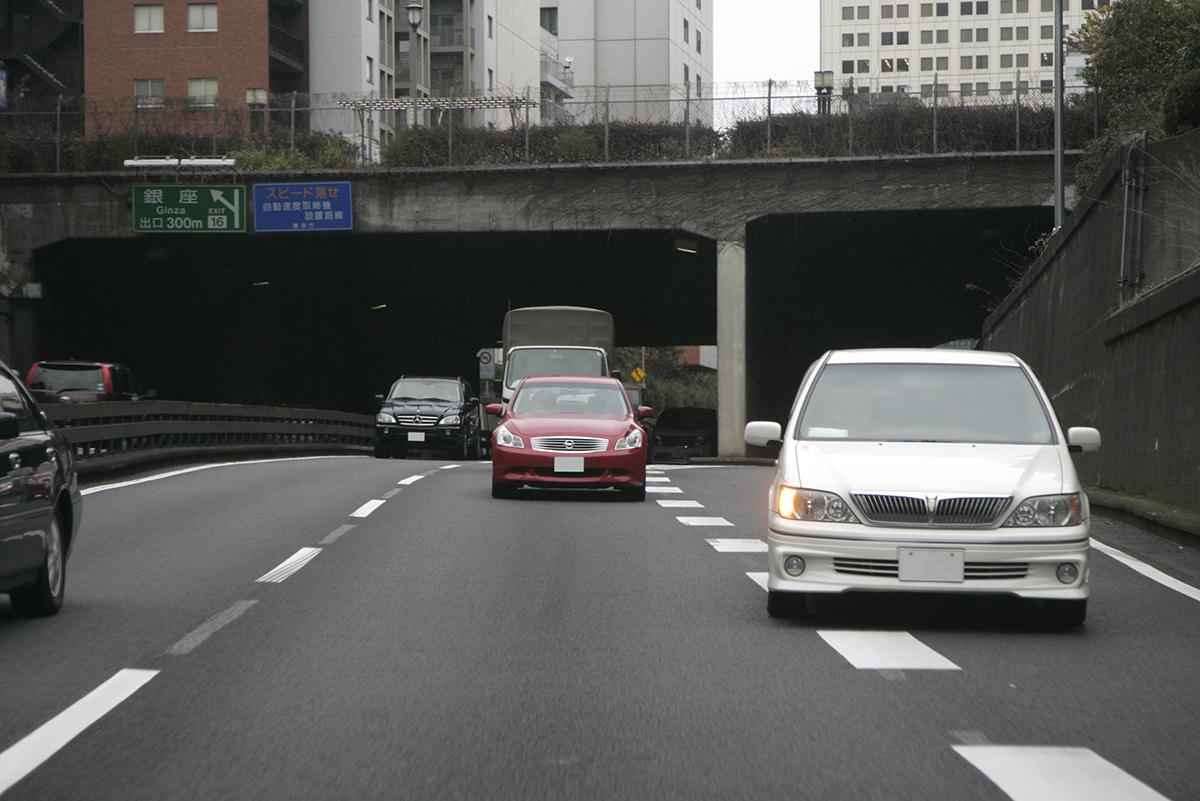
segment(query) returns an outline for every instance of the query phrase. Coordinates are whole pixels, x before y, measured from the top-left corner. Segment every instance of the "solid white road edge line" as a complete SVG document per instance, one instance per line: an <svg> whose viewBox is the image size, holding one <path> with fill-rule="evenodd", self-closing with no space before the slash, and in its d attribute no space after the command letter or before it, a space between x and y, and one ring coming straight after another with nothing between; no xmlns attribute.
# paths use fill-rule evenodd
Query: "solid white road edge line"
<svg viewBox="0 0 1200 801"><path fill-rule="evenodd" d="M961 668L907 632L874 631L817 630L818 635L852 665L856 668L870 670L960 670Z"/></svg>
<svg viewBox="0 0 1200 801"><path fill-rule="evenodd" d="M764 553L768 550L766 541L758 539L729 539L717 538L715 539L706 539L707 543L720 553Z"/></svg>
<svg viewBox="0 0 1200 801"><path fill-rule="evenodd" d="M953 749L995 784L1014 801L1094 801L1098 799L1119 799L1123 801L1168 801L1167 798L1087 748L1064 747L975 745L953 745Z"/></svg>
<svg viewBox="0 0 1200 801"><path fill-rule="evenodd" d="M0 754L0 794L4 793L38 767L80 734L150 681L159 672L155 670L124 669L18 742Z"/></svg>
<svg viewBox="0 0 1200 801"><path fill-rule="evenodd" d="M147 483L191 473L225 467L297 461L304 461L322 459L356 459L369 457L341 455L332 455L328 456L316 456L281 458L225 462L208 464L179 469L112 484L102 485L82 489L81 494L87 495Z"/></svg>
<svg viewBox="0 0 1200 801"><path fill-rule="evenodd" d="M300 550L276 567L256 580L259 583L279 583L287 579L319 554L322 549L305 547Z"/></svg>
<svg viewBox="0 0 1200 801"><path fill-rule="evenodd" d="M215 633L237 619L255 604L258 600L243 600L237 602L227 609L211 617L168 649L166 653L173 656L183 656L194 650Z"/></svg>
<svg viewBox="0 0 1200 801"><path fill-rule="evenodd" d="M768 572L748 572L745 574L764 590L768 590Z"/></svg>
<svg viewBox="0 0 1200 801"><path fill-rule="evenodd" d="M319 541L318 545L329 545L334 543L345 534L357 527L353 524L345 524L332 531L326 537Z"/></svg>
<svg viewBox="0 0 1200 801"><path fill-rule="evenodd" d="M704 508L703 504L694 500L685 500L666 499L662 500L658 500L657 504L664 508Z"/></svg>
<svg viewBox="0 0 1200 801"><path fill-rule="evenodd" d="M1200 590L1149 565L1122 551L1098 541L1093 538L1091 542L1092 547L1120 562L1136 572L1166 587L1197 601L1200 601Z"/></svg>
<svg viewBox="0 0 1200 801"><path fill-rule="evenodd" d="M693 527L732 527L735 525L723 517L700 517L680 516L675 519L686 526Z"/></svg>
<svg viewBox="0 0 1200 801"><path fill-rule="evenodd" d="M376 510L386 503L386 500L372 499L361 506L348 516L358 518L366 518Z"/></svg>
<svg viewBox="0 0 1200 801"><path fill-rule="evenodd" d="M422 480L425 476L424 474L419 474L404 479L398 482L398 486L410 486L418 481Z"/></svg>

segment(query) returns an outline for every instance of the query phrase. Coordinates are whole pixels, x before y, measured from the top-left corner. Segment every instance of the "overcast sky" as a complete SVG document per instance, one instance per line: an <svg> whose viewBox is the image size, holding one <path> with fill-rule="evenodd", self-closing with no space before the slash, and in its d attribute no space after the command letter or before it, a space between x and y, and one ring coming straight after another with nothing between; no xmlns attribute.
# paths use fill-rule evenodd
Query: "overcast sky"
<svg viewBox="0 0 1200 801"><path fill-rule="evenodd" d="M820 65L819 23L820 19L820 0L710 0L714 3L715 79L718 83L756 81L764 81L768 79L812 81L813 73Z"/></svg>

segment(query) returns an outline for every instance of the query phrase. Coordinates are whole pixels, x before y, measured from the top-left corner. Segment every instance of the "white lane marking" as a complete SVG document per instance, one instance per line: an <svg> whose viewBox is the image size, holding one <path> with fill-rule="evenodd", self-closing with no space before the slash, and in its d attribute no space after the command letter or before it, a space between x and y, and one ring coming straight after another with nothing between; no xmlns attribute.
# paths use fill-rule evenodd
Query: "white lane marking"
<svg viewBox="0 0 1200 801"><path fill-rule="evenodd" d="M651 469L647 468L646 473L649 475L663 475L664 471L660 469Z"/></svg>
<svg viewBox="0 0 1200 801"><path fill-rule="evenodd" d="M398 482L398 485L403 486L410 486L423 479L426 476L423 474L419 474L404 479Z"/></svg>
<svg viewBox="0 0 1200 801"><path fill-rule="evenodd" d="M397 487L382 494L381 497L384 500L389 500L399 494L404 490L399 487Z"/></svg>
<svg viewBox="0 0 1200 801"><path fill-rule="evenodd" d="M764 590L768 590L768 572L748 572L745 574Z"/></svg>
<svg viewBox="0 0 1200 801"><path fill-rule="evenodd" d="M165 652L169 655L176 656L186 655L194 650L215 633L237 619L255 604L257 600L244 600L237 602L227 609L213 616L173 645Z"/></svg>
<svg viewBox="0 0 1200 801"><path fill-rule="evenodd" d="M666 499L656 501L662 508L704 508L703 504L694 500L685 500Z"/></svg>
<svg viewBox="0 0 1200 801"><path fill-rule="evenodd" d="M1200 601L1200 590L1161 571L1113 547L1092 539L1091 546L1146 577L1193 600Z"/></svg>
<svg viewBox="0 0 1200 801"><path fill-rule="evenodd" d="M353 524L345 524L332 531L326 537L319 541L318 545L329 545L334 543L345 534L357 527Z"/></svg>
<svg viewBox="0 0 1200 801"><path fill-rule="evenodd" d="M645 480L649 483L668 483L672 480L665 476L647 475Z"/></svg>
<svg viewBox="0 0 1200 801"><path fill-rule="evenodd" d="M462 466L458 464L451 464L449 465L442 466L438 469L443 470L449 470L456 469Z"/></svg>
<svg viewBox="0 0 1200 801"><path fill-rule="evenodd" d="M719 553L764 553L768 550L766 541L758 539L726 539L719 538L705 540Z"/></svg>
<svg viewBox="0 0 1200 801"><path fill-rule="evenodd" d="M961 668L921 642L907 632L872 631L819 630L817 634L856 668L874 670L960 670Z"/></svg>
<svg viewBox="0 0 1200 801"><path fill-rule="evenodd" d="M674 494L682 494L683 490L681 488L673 486L647 486L645 490L649 493Z"/></svg>
<svg viewBox="0 0 1200 801"><path fill-rule="evenodd" d="M387 502L384 500L374 499L367 502L354 511L349 516L357 518L366 518Z"/></svg>
<svg viewBox="0 0 1200 801"><path fill-rule="evenodd" d="M732 527L735 525L723 517L702 517L680 516L675 519L686 526L693 527Z"/></svg>
<svg viewBox="0 0 1200 801"><path fill-rule="evenodd" d="M974 745L956 745L952 748L995 784L1014 801L1094 801L1098 799L1112 799L1116 801L1168 801L1167 798L1087 748L1064 747Z"/></svg>
<svg viewBox="0 0 1200 801"><path fill-rule="evenodd" d="M728 467L731 465L722 465L718 464L710 465L692 465L670 464L652 464L648 466L663 471L698 470L715 469Z"/></svg>
<svg viewBox="0 0 1200 801"><path fill-rule="evenodd" d="M157 670L123 669L95 689L18 742L0 754L0 794L4 793L38 767L80 734L129 697L157 675Z"/></svg>
<svg viewBox="0 0 1200 801"><path fill-rule="evenodd" d="M320 548L307 548L302 548L293 555L272 570L257 579L257 583L281 583L299 570L321 552Z"/></svg>
<svg viewBox="0 0 1200 801"><path fill-rule="evenodd" d="M277 458L215 463L196 466L180 469L115 483L86 488L81 490L82 496L161 480L191 473L225 467L323 459L349 459L370 458L363 456L309 456L305 457Z"/></svg>

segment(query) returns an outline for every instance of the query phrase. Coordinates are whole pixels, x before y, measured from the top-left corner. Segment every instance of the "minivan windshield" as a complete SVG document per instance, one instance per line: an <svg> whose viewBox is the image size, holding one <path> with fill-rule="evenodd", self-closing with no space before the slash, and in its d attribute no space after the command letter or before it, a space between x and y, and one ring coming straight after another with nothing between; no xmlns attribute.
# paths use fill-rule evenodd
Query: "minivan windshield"
<svg viewBox="0 0 1200 801"><path fill-rule="evenodd" d="M1020 367L943 364L873 364L829 364L820 374L806 402L795 433L797 439L908 442L946 442L1048 444L1053 442L1052 424L1028 376Z"/></svg>
<svg viewBox="0 0 1200 801"><path fill-rule="evenodd" d="M518 392L513 402L512 410L513 414L578 414L623 416L629 414L630 410L624 392L616 387L597 384L552 384L538 383L525 386Z"/></svg>
<svg viewBox="0 0 1200 801"><path fill-rule="evenodd" d="M59 392L70 390L86 390L103 392L105 389L103 371L99 366L89 365L72 366L64 365L40 365L32 377L29 389Z"/></svg>
<svg viewBox="0 0 1200 801"><path fill-rule="evenodd" d="M513 388L521 379L532 376L606 376L603 354L596 350L573 348L540 348L518 349L509 353L505 373L505 380L508 387Z"/></svg>
<svg viewBox="0 0 1200 801"><path fill-rule="evenodd" d="M414 400L441 401L454 403L462 401L460 385L457 381L449 380L423 379L399 379L392 388L389 399L396 400Z"/></svg>

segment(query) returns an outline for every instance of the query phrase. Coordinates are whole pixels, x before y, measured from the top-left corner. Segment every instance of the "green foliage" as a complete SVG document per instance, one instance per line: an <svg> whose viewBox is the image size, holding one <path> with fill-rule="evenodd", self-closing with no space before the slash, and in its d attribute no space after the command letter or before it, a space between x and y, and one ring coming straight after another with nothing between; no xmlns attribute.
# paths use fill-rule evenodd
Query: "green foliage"
<svg viewBox="0 0 1200 801"><path fill-rule="evenodd" d="M647 399L657 414L668 408L685 406L717 409L717 373L707 369L691 367L680 363L680 351L676 347L645 348L645 359ZM627 376L642 363L642 348L632 347L620 347L615 349L611 366Z"/></svg>
<svg viewBox="0 0 1200 801"><path fill-rule="evenodd" d="M1181 75L1168 89L1164 101L1164 128L1170 136L1193 128L1200 127L1200 69L1195 69Z"/></svg>
<svg viewBox="0 0 1200 801"><path fill-rule="evenodd" d="M589 163L599 161L601 154L601 148L592 136L583 130L577 129L567 129L554 136L550 148L553 159L558 162L569 163Z"/></svg>

